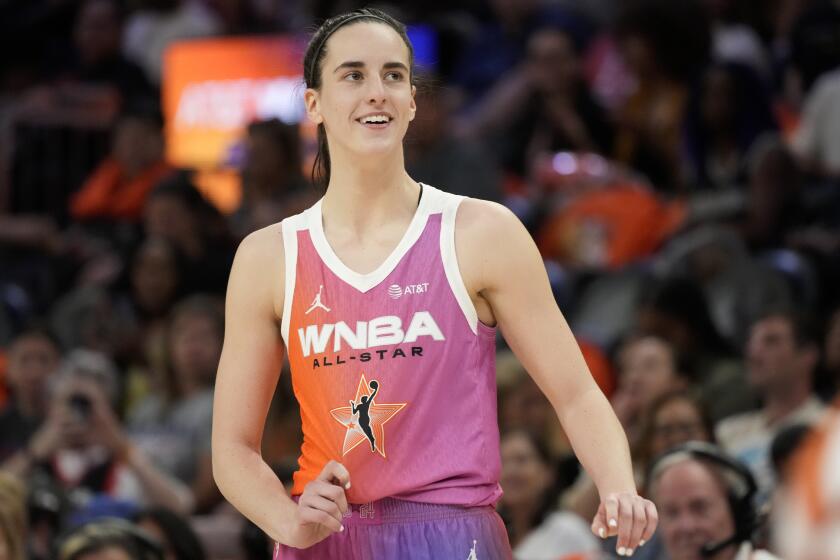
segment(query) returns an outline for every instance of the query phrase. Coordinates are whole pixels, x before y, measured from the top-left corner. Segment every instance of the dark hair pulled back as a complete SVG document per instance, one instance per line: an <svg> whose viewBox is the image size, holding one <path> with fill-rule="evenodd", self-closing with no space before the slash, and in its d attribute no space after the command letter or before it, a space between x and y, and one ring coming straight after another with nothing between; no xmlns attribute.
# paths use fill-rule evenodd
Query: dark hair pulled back
<svg viewBox="0 0 840 560"><path fill-rule="evenodd" d="M363 8L327 19L315 32L309 42L303 60L304 81L307 88L320 90L322 83L322 66L327 53L326 44L332 34L343 26L358 23L381 23L389 26L402 38L408 49L409 55L410 82L414 84L415 71L413 47L409 39L405 25L383 11L372 8ZM327 138L324 124L320 123L317 128L317 138L318 148L311 174L312 183L325 191L330 181L331 163Z"/></svg>

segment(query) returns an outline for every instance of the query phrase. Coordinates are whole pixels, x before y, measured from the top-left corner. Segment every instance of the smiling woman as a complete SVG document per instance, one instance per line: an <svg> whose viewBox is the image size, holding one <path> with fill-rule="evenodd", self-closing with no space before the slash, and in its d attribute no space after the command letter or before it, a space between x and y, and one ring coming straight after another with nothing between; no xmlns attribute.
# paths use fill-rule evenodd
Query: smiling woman
<svg viewBox="0 0 840 560"><path fill-rule="evenodd" d="M494 507L501 495L501 470L495 382L495 325L501 327L512 349L549 399L604 499L591 527L595 534L618 535L618 553L628 555L656 529L654 505L635 494L626 438L612 410L590 375L575 341L552 296L539 251L521 223L504 207L485 201L456 196L413 180L405 170L403 140L417 109L413 50L403 25L379 10L364 9L327 20L313 36L304 58L306 113L318 127L319 153L312 175L324 188L325 196L307 211L250 234L240 245L230 276L226 306L225 340L216 382L213 425L213 471L219 487L231 503L276 541L275 560L338 558L463 558L509 560L512 555L505 528ZM263 427L284 354L288 356L293 386L300 405L304 441L290 496L259 454Z"/></svg>

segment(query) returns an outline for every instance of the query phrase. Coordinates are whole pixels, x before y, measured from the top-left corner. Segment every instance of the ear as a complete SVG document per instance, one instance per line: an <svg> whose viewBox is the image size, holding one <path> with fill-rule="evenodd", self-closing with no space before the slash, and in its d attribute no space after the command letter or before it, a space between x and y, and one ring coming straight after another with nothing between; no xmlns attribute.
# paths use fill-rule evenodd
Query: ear
<svg viewBox="0 0 840 560"><path fill-rule="evenodd" d="M312 88L307 88L304 94L304 102L307 115L310 121L317 125L323 123L324 120L320 108L320 95L318 91Z"/></svg>
<svg viewBox="0 0 840 560"><path fill-rule="evenodd" d="M416 115L417 106L416 105L416 92L417 90L416 85L411 85L411 100L409 108L410 114L409 121L413 121Z"/></svg>

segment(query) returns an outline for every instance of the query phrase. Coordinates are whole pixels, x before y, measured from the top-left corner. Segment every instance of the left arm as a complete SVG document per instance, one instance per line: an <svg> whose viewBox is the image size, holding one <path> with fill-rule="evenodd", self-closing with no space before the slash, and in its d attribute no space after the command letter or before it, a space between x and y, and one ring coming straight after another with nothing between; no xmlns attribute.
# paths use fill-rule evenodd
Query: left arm
<svg viewBox="0 0 840 560"><path fill-rule="evenodd" d="M656 513L654 504L637 496L627 438L609 403L594 381L571 331L554 300L541 256L527 231L513 214L500 205L474 200L465 200L460 207L456 224L456 248L462 275L478 309L486 309L498 324L511 348L553 406L581 463L596 483L602 502L592 525L593 531L600 536L618 535L618 550L636 550L641 540L649 540L656 527ZM481 250L491 246L493 251Z"/></svg>

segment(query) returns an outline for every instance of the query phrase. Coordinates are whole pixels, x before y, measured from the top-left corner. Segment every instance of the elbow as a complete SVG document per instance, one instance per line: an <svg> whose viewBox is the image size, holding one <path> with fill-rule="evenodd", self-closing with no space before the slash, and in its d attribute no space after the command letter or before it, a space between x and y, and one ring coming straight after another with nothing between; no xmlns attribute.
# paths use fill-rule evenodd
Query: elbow
<svg viewBox="0 0 840 560"><path fill-rule="evenodd" d="M249 454L259 455L259 451L252 448L246 444L214 437L211 446L210 470L212 479L218 489L223 495L227 495L226 490L230 485L242 472L242 464L246 461Z"/></svg>

